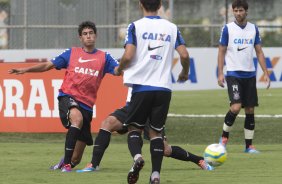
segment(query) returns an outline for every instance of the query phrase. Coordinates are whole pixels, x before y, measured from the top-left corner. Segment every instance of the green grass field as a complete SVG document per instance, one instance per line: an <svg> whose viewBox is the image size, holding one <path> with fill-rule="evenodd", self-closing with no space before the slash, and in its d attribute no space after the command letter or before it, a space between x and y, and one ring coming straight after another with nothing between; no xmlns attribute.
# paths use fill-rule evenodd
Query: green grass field
<svg viewBox="0 0 282 184"><path fill-rule="evenodd" d="M63 184L67 183L100 184L125 184L127 173L132 164L126 144L111 144L105 155L104 159L101 165L101 170L94 173L62 173L59 171L48 171L49 166L60 158L62 154L62 144L58 143L14 143L10 144L6 143L1 143L1 172L0 184L41 184L50 183ZM242 145L228 145L228 160L221 166L210 172L201 170L194 164L185 162L177 161L170 158L164 158L161 179L163 184L177 183L181 184L192 183L196 184L215 183L254 184L276 184L281 183L282 176L281 173L281 167L282 159L281 155L282 149L281 144L276 144L272 145L257 145L263 153L256 155L249 155L242 153ZM143 151L146 164L140 174L140 178L138 183L143 184L148 182L150 170L150 165L148 144L145 144ZM197 145L177 144L195 153L201 154L206 145ZM88 147L82 162L77 168L82 168L90 159L91 149Z"/></svg>
<svg viewBox="0 0 282 184"><path fill-rule="evenodd" d="M126 142L126 136L113 135L111 143L107 151L101 164L101 170L94 173L62 173L59 171L52 171L48 170L49 166L59 160L63 154L64 134L31 134L9 133L0 133L0 184L62 184L66 183L101 184L125 184L128 170L130 169L132 163ZM230 136L230 141L227 148L228 156L226 163L212 171L204 171L199 169L195 164L188 162L183 162L168 158L164 158L161 176L161 184L168 184L174 183L181 184L197 184L212 183L221 184L226 183L233 184L275 184L281 183L282 177L281 171L282 159L281 155L282 151L282 122L281 118L256 118L256 130L254 142L256 146L262 153L254 156L243 153L244 145L243 125L244 119L239 117L236 121ZM177 145L195 154L202 155L205 148L208 144L217 142L221 132L223 118L201 118L169 117L167 121L166 131L170 144ZM170 113L181 114L226 114L228 107L228 100L225 90L215 90L211 91L196 91L174 92L171 104ZM282 89L271 89L269 90L259 90L260 107L257 109L256 114L266 114L271 115L282 114L281 99L282 93ZM148 141L144 141L143 154L146 162L144 168L140 174L139 184L148 183L151 166ZM88 147L84 155L82 162L76 169L82 169L91 158L92 147Z"/></svg>

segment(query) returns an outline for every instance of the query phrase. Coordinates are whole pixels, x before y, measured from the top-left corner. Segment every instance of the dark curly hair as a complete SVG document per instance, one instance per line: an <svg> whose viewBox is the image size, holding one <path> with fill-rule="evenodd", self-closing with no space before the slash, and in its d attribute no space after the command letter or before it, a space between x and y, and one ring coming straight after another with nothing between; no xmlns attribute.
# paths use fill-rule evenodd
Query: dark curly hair
<svg viewBox="0 0 282 184"><path fill-rule="evenodd" d="M246 0L234 0L232 4L232 9L242 7L246 10L248 10L248 4Z"/></svg>
<svg viewBox="0 0 282 184"><path fill-rule="evenodd" d="M142 4L146 11L150 12L154 12L158 10L160 6L161 2L161 0L139 0L141 4Z"/></svg>
<svg viewBox="0 0 282 184"><path fill-rule="evenodd" d="M80 37L82 34L83 29L88 28L93 29L94 33L96 34L97 31L95 23L94 23L90 21L85 21L81 23L78 28L78 33Z"/></svg>

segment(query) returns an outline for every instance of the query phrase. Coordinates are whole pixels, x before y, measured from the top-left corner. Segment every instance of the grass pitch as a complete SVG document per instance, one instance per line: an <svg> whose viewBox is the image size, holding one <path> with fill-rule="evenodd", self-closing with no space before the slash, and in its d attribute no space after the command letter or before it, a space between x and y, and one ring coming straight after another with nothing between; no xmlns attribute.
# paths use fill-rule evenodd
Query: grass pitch
<svg viewBox="0 0 282 184"><path fill-rule="evenodd" d="M53 171L48 170L49 166L57 161L62 155L62 143L1 143L1 171L0 184L63 184L67 183L100 184L125 184L128 170L130 169L132 162L126 144L121 144L115 143L110 145L101 164L101 171L90 173L61 173L59 170ZM168 184L175 183L184 184L191 183L198 184L211 183L215 184L221 183L240 184L238 183L251 184L276 184L281 183L282 176L281 172L282 156L281 158L282 144L277 144L273 145L256 145L263 152L257 155L250 155L242 152L243 145L228 145L228 157L226 162L222 166L218 167L213 171L205 171L201 170L194 164L190 162L183 162L175 160L171 158L164 158L161 176L161 184ZM145 161L145 165L140 174L139 184L148 183L151 166L150 164L149 145L145 144L143 150ZM198 145L176 144L196 154L202 154L206 145ZM86 151L82 163L76 168L83 168L87 161L90 161L91 149L89 146Z"/></svg>
<svg viewBox="0 0 282 184"><path fill-rule="evenodd" d="M101 170L93 173L62 173L59 171L50 171L48 168L59 160L63 156L64 134L31 134L9 133L0 133L0 184L63 184L67 183L72 184L76 183L91 184L125 184L128 171L133 163L126 144L126 136L113 135L111 144L106 152L101 164ZM161 176L161 184L168 184L174 183L181 184L188 184L186 183L199 184L209 183L220 184L226 183L233 184L276 184L281 183L282 179L281 169L282 161L282 136L281 132L282 126L282 122L281 118L256 118L256 129L254 143L261 153L257 155L251 155L243 153L244 147L244 137L243 130L244 118L237 117L234 127L230 135L230 140L227 147L228 155L227 161L222 166L218 167L213 171L206 171L200 170L194 163L178 161L171 158L164 158ZM195 154L202 155L206 146L212 143L218 142L218 139L221 134L223 118L178 118L169 117L167 121L166 130L169 141L172 145L177 145ZM228 102L226 90L215 90L211 91L196 91L174 92L169 113L184 114L225 114L228 109ZM282 93L282 89L272 89L268 90L258 90L260 105L255 114L267 114L271 115L282 114L281 101ZM139 184L148 183L151 166L150 160L149 145L146 140L143 149L143 154L146 162L144 167L140 174ZM87 162L91 160L92 147L87 147L81 164L77 166L77 170L83 168Z"/></svg>

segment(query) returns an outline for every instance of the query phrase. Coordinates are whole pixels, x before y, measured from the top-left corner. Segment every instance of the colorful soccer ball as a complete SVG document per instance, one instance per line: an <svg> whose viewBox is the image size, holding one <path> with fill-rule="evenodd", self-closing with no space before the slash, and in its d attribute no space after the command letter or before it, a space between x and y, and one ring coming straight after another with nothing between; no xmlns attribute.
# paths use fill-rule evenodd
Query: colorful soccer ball
<svg viewBox="0 0 282 184"><path fill-rule="evenodd" d="M207 146L204 152L204 158L206 162L215 167L218 166L222 165L226 160L227 158L227 152L224 146L220 144L212 144L208 146Z"/></svg>

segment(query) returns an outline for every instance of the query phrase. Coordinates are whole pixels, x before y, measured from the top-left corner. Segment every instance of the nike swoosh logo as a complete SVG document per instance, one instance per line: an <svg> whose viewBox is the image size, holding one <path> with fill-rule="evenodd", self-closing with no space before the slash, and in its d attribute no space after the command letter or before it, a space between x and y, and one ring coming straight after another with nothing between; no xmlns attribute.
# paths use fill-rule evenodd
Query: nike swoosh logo
<svg viewBox="0 0 282 184"><path fill-rule="evenodd" d="M248 47L240 48L238 46L237 51L241 51L247 48Z"/></svg>
<svg viewBox="0 0 282 184"><path fill-rule="evenodd" d="M150 45L148 45L148 51L151 51L156 49L159 48L163 47L165 45L154 47L150 47Z"/></svg>
<svg viewBox="0 0 282 184"><path fill-rule="evenodd" d="M79 63L84 63L92 61L95 61L97 59L90 59L86 60L82 59L82 58L81 56L78 60Z"/></svg>

